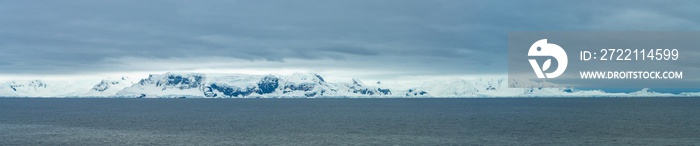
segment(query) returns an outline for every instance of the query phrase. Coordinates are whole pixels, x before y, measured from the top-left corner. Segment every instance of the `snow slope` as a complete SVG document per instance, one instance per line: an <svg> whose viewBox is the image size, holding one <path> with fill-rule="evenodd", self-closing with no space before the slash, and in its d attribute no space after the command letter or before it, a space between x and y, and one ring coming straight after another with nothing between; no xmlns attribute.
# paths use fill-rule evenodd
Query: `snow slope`
<svg viewBox="0 0 700 146"><path fill-rule="evenodd" d="M106 79L102 80L97 84L92 87L87 93L76 95L78 96L99 97L109 97L117 95L117 93L123 90L128 87L132 86L135 82L134 80L129 78L130 77L120 77L122 78L116 80L110 79Z"/></svg>

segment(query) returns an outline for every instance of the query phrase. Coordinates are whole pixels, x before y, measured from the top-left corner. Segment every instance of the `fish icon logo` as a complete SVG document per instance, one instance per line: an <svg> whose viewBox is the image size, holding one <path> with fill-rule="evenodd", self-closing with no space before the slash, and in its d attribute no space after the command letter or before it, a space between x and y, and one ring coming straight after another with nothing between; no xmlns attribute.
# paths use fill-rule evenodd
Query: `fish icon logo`
<svg viewBox="0 0 700 146"><path fill-rule="evenodd" d="M543 73L550 68L551 64L551 59L547 59L542 65L541 68L535 59L528 59L534 71L538 78L555 78L563 74L567 67L568 63L568 58L566 53L563 48L556 44L547 43L547 39L542 39L537 41L529 48L528 55L532 57L536 56L540 57L545 56L551 56L556 60L558 65L555 71L548 73Z"/></svg>

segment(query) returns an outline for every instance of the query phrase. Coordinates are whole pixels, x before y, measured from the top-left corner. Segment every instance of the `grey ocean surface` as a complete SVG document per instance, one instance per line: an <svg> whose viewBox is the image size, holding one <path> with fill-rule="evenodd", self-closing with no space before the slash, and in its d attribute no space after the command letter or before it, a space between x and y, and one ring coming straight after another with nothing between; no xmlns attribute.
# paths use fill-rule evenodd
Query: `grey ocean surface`
<svg viewBox="0 0 700 146"><path fill-rule="evenodd" d="M598 145L602 144L627 145L652 144L689 145L700 144L700 98L555 98L455 99L31 99L5 98L0 100L0 145L471 145Z"/></svg>

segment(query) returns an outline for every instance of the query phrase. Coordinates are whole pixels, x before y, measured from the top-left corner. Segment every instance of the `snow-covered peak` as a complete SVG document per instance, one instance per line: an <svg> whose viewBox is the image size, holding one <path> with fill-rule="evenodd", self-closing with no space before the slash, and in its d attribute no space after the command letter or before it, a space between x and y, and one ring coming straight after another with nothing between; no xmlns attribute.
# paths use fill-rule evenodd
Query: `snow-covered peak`
<svg viewBox="0 0 700 146"><path fill-rule="evenodd" d="M121 91L127 87L132 86L132 85L137 82L128 77L122 77L117 80L104 79L102 80L97 84L93 86L92 90L84 94L83 94L79 96L98 97L106 97L115 96L117 92Z"/></svg>
<svg viewBox="0 0 700 146"><path fill-rule="evenodd" d="M114 81L102 80L99 84L95 85L92 90L100 92L106 91L107 90L111 88L109 87L116 85L120 83L120 81Z"/></svg>
<svg viewBox="0 0 700 146"><path fill-rule="evenodd" d="M168 73L159 75L151 75L147 78L142 80L137 84L127 88L117 93L120 96L151 97L213 97L217 98L230 97L244 98L253 97L312 97L335 96L373 96L390 95L391 91L388 89L383 89L365 85L360 80L354 80L350 83L327 83L321 75L309 73L297 73L289 75L254 75L232 74L228 75L220 74L213 75L193 73L182 74L180 73Z"/></svg>
<svg viewBox="0 0 700 146"><path fill-rule="evenodd" d="M556 86L552 83L517 80L510 80L504 77L461 79L440 79L423 82L419 85L393 87L381 82L366 84L358 79L336 82L328 82L320 75L312 73L297 73L285 75L277 75L273 74L265 75L180 73L166 73L162 74L152 74L143 79L126 77L108 78L100 80L87 79L55 80L24 80L0 82L0 97L153 97L195 97L218 98L276 98L299 97L307 98L326 97L371 97L375 98L392 97L544 97L610 97L687 96L698 96L698 93L671 94L654 92L648 89L627 93L607 93L600 90L579 90L571 88L550 88ZM527 88L513 88L521 85L532 85Z"/></svg>
<svg viewBox="0 0 700 146"><path fill-rule="evenodd" d="M151 74L148 78L140 80L139 83L141 85L146 85L153 84L158 87L162 87L163 90L175 88L183 90L184 89L198 88L202 85L205 78L205 74L191 73L186 74L172 73L167 73L165 74Z"/></svg>
<svg viewBox="0 0 700 146"><path fill-rule="evenodd" d="M42 81L40 80L33 80L29 81L12 81L8 83L11 88L13 88L13 90L21 89L30 90L37 90L41 88L47 88L48 85Z"/></svg>
<svg viewBox="0 0 700 146"><path fill-rule="evenodd" d="M309 73L294 73L293 75L287 76L278 75L279 77L283 77L283 79L289 82L309 82L320 83L325 82L324 78L317 74Z"/></svg>

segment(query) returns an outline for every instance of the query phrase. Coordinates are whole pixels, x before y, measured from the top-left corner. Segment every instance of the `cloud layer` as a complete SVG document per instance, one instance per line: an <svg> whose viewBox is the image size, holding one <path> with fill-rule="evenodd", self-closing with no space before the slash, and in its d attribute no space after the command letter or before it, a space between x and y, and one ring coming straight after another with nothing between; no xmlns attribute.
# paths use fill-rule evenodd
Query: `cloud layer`
<svg viewBox="0 0 700 146"><path fill-rule="evenodd" d="M133 0L111 1L80 0L68 1L23 1L0 1L0 74L64 74L145 71L172 71L216 69L295 68L317 71L388 72L393 74L414 75L481 74L506 73L507 32L521 30L666 30L683 31L698 30L700 4L696 1L588 1L584 2L562 1L466 1L363 0L335 1L312 0L302 1L230 0L195 1L139 1Z"/></svg>

